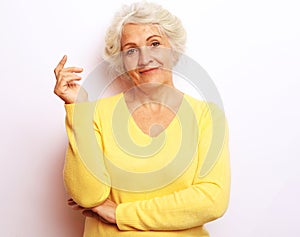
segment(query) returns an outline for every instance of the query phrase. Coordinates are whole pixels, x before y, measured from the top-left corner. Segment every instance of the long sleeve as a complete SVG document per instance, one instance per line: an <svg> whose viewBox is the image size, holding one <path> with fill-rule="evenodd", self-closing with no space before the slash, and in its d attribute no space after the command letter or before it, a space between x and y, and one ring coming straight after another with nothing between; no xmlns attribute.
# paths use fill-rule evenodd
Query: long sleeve
<svg viewBox="0 0 300 237"><path fill-rule="evenodd" d="M71 104L65 105L66 113L66 128L69 141L65 162L64 171L64 179L66 190L76 203L84 207L92 207L101 204L108 196L110 192L110 180L105 168L102 148L101 127L100 120L95 117L95 103L82 103L80 104Z"/></svg>
<svg viewBox="0 0 300 237"><path fill-rule="evenodd" d="M230 172L228 142L228 132L226 120L223 112L215 106L209 105L203 113L199 122L200 134L198 146L198 160L197 171L194 178L193 183L190 187L164 196L151 199L131 202L119 204L116 211L117 227L121 230L181 230L201 226L206 223L222 216L226 210L229 202L230 180Z"/></svg>

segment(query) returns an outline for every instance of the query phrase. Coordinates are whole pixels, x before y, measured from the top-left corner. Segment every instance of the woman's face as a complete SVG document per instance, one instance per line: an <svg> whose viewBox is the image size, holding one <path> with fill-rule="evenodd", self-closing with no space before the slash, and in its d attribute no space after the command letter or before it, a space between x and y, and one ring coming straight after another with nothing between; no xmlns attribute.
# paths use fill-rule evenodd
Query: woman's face
<svg viewBox="0 0 300 237"><path fill-rule="evenodd" d="M140 85L144 83L154 83L165 84L173 86L171 69L172 65L172 52L168 37L160 31L157 25L153 24L130 24L132 23L124 25L122 34L121 43L123 62L126 70L133 81L136 85Z"/></svg>

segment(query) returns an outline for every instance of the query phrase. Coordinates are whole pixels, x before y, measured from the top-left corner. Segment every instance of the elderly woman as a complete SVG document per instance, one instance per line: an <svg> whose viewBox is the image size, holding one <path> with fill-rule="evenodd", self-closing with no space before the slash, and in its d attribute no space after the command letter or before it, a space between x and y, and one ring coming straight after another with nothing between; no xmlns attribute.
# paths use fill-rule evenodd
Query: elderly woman
<svg viewBox="0 0 300 237"><path fill-rule="evenodd" d="M107 60L119 76L125 76L132 81L134 86L119 94L93 102L86 102L85 93L80 94L82 88L75 82L81 79L78 75L84 69L76 67L65 68L66 55L59 63L55 70L56 80L55 93L65 102L66 116L66 125L69 142L64 171L65 186L71 197L68 204L81 211L86 217L84 237L105 236L152 236L210 236L202 225L222 216L228 206L230 179L227 129L223 112L215 105L194 99L174 88L172 77L172 69L185 47L185 32L178 18L157 4L142 2L125 7L117 14L107 32L105 54Z"/></svg>

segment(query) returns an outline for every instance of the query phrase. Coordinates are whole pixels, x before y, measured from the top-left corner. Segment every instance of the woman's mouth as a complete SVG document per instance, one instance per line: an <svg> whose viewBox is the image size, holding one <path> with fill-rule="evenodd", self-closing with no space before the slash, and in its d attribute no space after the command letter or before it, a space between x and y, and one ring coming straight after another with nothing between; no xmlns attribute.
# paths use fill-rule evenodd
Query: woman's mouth
<svg viewBox="0 0 300 237"><path fill-rule="evenodd" d="M141 70L139 70L139 73L142 74L150 73L157 70L158 69L160 69L158 67L154 67L152 68L145 68Z"/></svg>

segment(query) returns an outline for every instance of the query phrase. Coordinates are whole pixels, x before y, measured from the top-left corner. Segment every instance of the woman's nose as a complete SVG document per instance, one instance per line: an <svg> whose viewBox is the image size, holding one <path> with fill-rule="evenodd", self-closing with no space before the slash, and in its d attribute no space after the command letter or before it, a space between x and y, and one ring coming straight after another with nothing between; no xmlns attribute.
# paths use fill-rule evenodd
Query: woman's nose
<svg viewBox="0 0 300 237"><path fill-rule="evenodd" d="M144 47L140 47L139 52L139 56L138 65L141 66L146 66L151 62L153 61L150 50L151 49L147 46L142 46Z"/></svg>

